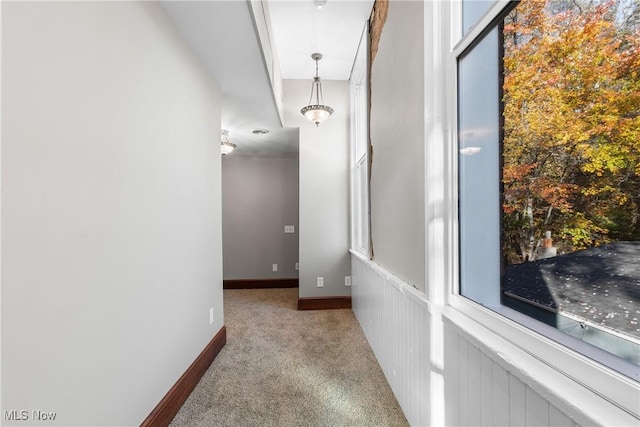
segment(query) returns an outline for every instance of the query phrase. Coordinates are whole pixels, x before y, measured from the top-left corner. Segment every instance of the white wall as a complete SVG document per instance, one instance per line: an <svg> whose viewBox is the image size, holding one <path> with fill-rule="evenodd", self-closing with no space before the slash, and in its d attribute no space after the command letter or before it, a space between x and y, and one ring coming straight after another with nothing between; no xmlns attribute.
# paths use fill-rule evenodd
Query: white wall
<svg viewBox="0 0 640 427"><path fill-rule="evenodd" d="M260 157L238 156L233 153L222 158L222 170L223 261L224 279L248 279L297 278L299 273L295 269L299 254L298 241L299 230L298 223L299 200L298 171L298 155L283 157ZM293 225L296 233L284 233L284 225ZM278 272L272 272L272 264L278 264Z"/></svg>
<svg viewBox="0 0 640 427"><path fill-rule="evenodd" d="M223 325L219 139L220 131L220 96L218 90L182 42L158 4L147 2L2 2L2 410L37 410L57 412L55 421L5 422L9 425L124 426L139 425ZM214 308L214 323L209 326L209 307Z"/></svg>
<svg viewBox="0 0 640 427"><path fill-rule="evenodd" d="M373 150L370 193L371 201L371 232L374 256L377 263L393 271L404 280L421 290L425 289L424 164L424 42L423 3L414 1L391 2L376 57L371 69L371 104L370 137Z"/></svg>
<svg viewBox="0 0 640 427"><path fill-rule="evenodd" d="M285 127L299 127L300 210L300 243L299 297L340 296L350 295L350 289L344 286L346 276L350 276L349 245L349 199L348 195L349 177L349 81L322 81L324 102L336 110L331 117L317 127L300 114L300 109L308 104L312 79L306 80L284 80ZM317 277L324 277L324 288L316 288Z"/></svg>

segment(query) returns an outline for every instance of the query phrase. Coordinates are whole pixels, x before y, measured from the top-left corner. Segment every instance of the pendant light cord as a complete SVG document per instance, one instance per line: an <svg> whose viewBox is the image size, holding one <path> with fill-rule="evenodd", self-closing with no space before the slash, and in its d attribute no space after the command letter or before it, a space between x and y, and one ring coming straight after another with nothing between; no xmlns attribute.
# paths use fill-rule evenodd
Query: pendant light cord
<svg viewBox="0 0 640 427"><path fill-rule="evenodd" d="M316 65L316 72L310 95L309 104L310 106L312 102L314 87L316 91L316 105L322 105L320 101L323 97L318 68L318 59L315 59Z"/></svg>
<svg viewBox="0 0 640 427"><path fill-rule="evenodd" d="M317 105L321 105L320 100L320 94L321 88L319 75L318 66L319 60L315 58L316 66L316 74L314 84L317 85L316 90L317 101Z"/></svg>
<svg viewBox="0 0 640 427"><path fill-rule="evenodd" d="M318 105L323 105L323 102L321 102L321 100L323 101L322 86L321 85L319 77L318 76L317 85L317 97Z"/></svg>

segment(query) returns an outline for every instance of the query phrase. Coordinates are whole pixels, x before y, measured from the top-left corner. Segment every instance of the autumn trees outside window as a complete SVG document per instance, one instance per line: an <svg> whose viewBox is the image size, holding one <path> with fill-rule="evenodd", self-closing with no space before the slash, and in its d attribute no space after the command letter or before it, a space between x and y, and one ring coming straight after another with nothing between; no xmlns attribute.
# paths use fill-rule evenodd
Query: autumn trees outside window
<svg viewBox="0 0 640 427"><path fill-rule="evenodd" d="M640 12L637 1L566 1L524 1L505 18L503 32L504 54L503 114L504 252L507 265L538 259L545 231L551 231L553 243L560 253L568 253L617 241L640 241Z"/></svg>
<svg viewBox="0 0 640 427"><path fill-rule="evenodd" d="M640 363L640 0L523 0L489 28L458 58L460 280L462 294L489 307L510 307L633 363Z"/></svg>

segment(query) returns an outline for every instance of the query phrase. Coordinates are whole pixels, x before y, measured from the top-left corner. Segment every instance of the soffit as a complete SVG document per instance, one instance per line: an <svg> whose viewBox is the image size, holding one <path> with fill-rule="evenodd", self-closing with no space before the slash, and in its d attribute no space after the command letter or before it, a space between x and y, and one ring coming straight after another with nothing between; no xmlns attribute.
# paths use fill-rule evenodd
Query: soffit
<svg viewBox="0 0 640 427"><path fill-rule="evenodd" d="M222 97L222 128L229 130L229 140L239 146L233 155L269 156L290 154L298 151L298 130L282 128L277 112L266 67L254 23L249 2L241 0L223 1L161 1L162 5L182 37L203 64L220 89ZM310 55L318 51L324 56L320 63L320 76L324 79L348 80L362 31L371 11L373 0L328 0L326 7L321 10L315 8L312 0L274 0L267 3L271 18L272 38L279 60L283 79L309 79L309 90L315 71L315 64ZM254 129L267 129L268 135L253 135Z"/></svg>

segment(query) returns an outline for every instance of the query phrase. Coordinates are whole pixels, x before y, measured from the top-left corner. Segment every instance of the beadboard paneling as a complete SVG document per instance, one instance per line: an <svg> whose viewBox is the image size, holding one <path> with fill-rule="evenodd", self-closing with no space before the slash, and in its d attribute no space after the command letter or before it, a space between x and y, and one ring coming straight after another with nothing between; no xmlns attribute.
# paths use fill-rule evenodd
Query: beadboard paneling
<svg viewBox="0 0 640 427"><path fill-rule="evenodd" d="M411 426L439 425L456 426L557 426L579 427L583 425L635 425L633 415L618 410L580 386L526 355L499 336L455 310L445 308L443 312L426 301L423 294L406 284L375 263L353 254L351 258L352 270L352 308ZM437 388L431 393L430 378L437 378L441 374L444 378L444 420L439 420L438 415L443 399ZM444 366L442 371L429 361L438 353L436 345L444 348ZM439 335L433 327L437 322L441 312L444 328L441 338L431 340Z"/></svg>
<svg viewBox="0 0 640 427"><path fill-rule="evenodd" d="M352 308L368 340L407 419L411 425L430 425L429 396L430 391L429 384L430 367L429 360L429 315L426 302L417 291L373 264L352 256Z"/></svg>
<svg viewBox="0 0 640 427"><path fill-rule="evenodd" d="M494 359L491 355L486 353L457 332L455 328L445 322L445 381L446 425L466 426L578 426L572 419L531 388Z"/></svg>

